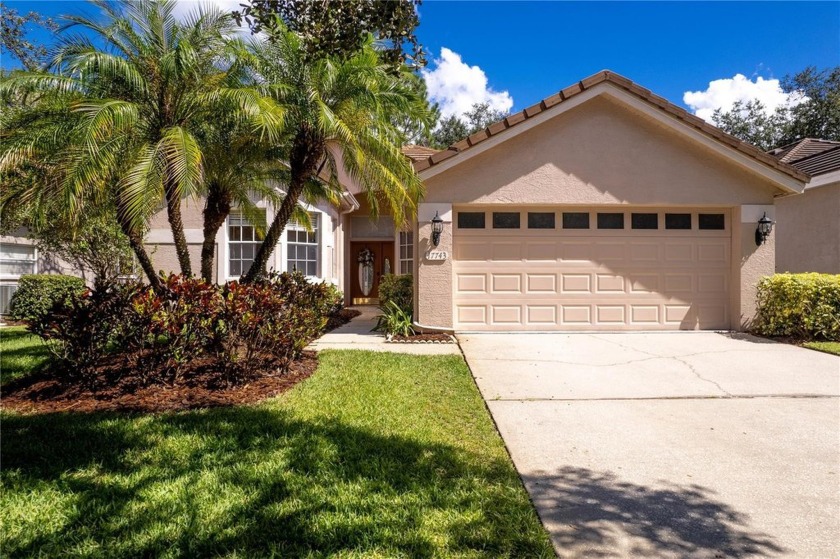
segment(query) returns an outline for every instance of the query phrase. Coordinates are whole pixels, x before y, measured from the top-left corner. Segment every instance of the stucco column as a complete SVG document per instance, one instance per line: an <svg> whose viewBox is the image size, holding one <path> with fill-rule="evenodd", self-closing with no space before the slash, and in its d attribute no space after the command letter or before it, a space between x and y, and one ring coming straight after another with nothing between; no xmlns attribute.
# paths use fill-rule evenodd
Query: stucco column
<svg viewBox="0 0 840 559"><path fill-rule="evenodd" d="M415 304L414 321L424 326L449 329L453 327L452 306L452 277L453 241L452 208L451 204L439 203L424 203L419 205L416 249L417 273L415 280ZM443 221L443 229L439 245L435 248L431 243L431 220L437 212ZM430 251L447 253L444 260L431 260L428 256Z"/></svg>
<svg viewBox="0 0 840 559"><path fill-rule="evenodd" d="M734 209L733 222L736 226L733 231L733 241L740 241L740 254L733 253L733 261L740 262L740 284L734 284L733 289L740 285L740 298L739 305L740 315L738 323L732 326L738 329L748 329L755 316L757 284L763 277L773 275L775 271L775 227L763 245L757 246L755 240L755 234L758 221L766 211L766 216L775 222L775 205L743 205Z"/></svg>

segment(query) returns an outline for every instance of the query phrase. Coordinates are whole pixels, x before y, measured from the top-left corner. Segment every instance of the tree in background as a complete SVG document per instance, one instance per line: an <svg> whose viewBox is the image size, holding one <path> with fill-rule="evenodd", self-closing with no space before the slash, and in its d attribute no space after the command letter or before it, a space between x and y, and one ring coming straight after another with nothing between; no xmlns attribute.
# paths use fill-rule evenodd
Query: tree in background
<svg viewBox="0 0 840 559"><path fill-rule="evenodd" d="M43 16L37 12L31 11L22 16L16 9L9 8L4 4L0 4L0 57L7 54L18 60L26 70L33 71L38 69L47 53L47 49L44 45L34 43L27 39L28 28L35 27L41 27L51 31L57 31L58 25L51 19Z"/></svg>
<svg viewBox="0 0 840 559"><path fill-rule="evenodd" d="M431 141L432 147L443 149L503 119L508 116L508 112L492 109L488 103L475 103L471 110L464 113L463 118L453 115L443 119L433 131Z"/></svg>
<svg viewBox="0 0 840 559"><path fill-rule="evenodd" d="M73 264L80 270L91 271L95 288L107 285L119 276L133 273L132 251L128 239L118 222L114 202L106 198L87 201L83 219L70 220L59 201L54 199L45 205L22 204L15 207L3 205L1 234L10 234L20 227L26 227L26 236L35 241L39 250Z"/></svg>
<svg viewBox="0 0 840 559"><path fill-rule="evenodd" d="M401 71L403 65L421 66L425 64L425 56L415 34L419 21L416 7L420 5L420 0L252 0L240 11L234 12L234 16L240 24L244 21L254 33L265 32L270 37L279 32L282 26L299 35L308 58L334 57L344 58L364 47L368 34L372 34L378 42L382 59L396 71Z"/></svg>
<svg viewBox="0 0 840 559"><path fill-rule="evenodd" d="M785 93L801 95L804 100L793 107L781 106L768 115L763 104L758 100L736 102L732 109L726 112L717 109L713 116L713 123L723 130L766 151L808 137L840 141L840 67L819 70L815 67L809 67L794 75L785 77L781 82L781 88Z"/></svg>

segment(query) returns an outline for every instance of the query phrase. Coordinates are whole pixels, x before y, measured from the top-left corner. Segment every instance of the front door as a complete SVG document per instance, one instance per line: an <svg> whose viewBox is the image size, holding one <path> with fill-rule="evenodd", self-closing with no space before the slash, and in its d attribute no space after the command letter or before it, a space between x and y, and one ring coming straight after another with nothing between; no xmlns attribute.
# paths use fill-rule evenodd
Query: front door
<svg viewBox="0 0 840 559"><path fill-rule="evenodd" d="M378 304L378 290L381 276L385 273L395 273L394 250L394 241L388 241L383 242L377 241L353 241L351 245L350 255L351 259L351 294L353 304ZM374 274L372 288L366 297L363 291L359 271L360 266L359 256L365 248L372 252Z"/></svg>

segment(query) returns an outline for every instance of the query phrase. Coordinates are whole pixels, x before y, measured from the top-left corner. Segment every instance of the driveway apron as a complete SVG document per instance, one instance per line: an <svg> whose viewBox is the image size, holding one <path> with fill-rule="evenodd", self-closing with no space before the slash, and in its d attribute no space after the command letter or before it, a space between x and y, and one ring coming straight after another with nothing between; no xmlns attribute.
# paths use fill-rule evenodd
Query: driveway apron
<svg viewBox="0 0 840 559"><path fill-rule="evenodd" d="M460 334L459 341L482 394L560 557L840 557L840 357L740 334L698 333L557 334Z"/></svg>

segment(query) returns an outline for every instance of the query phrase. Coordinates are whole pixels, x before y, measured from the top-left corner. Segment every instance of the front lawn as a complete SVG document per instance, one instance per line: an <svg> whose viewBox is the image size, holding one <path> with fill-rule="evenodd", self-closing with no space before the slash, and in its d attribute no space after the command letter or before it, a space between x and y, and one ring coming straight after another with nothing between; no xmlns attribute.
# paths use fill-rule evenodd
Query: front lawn
<svg viewBox="0 0 840 559"><path fill-rule="evenodd" d="M0 328L0 382L4 384L20 378L41 367L47 360L49 353L46 347L37 336L29 334L23 326Z"/></svg>
<svg viewBox="0 0 840 559"><path fill-rule="evenodd" d="M822 342L812 341L810 342L806 342L802 344L805 347L816 350L837 355L840 355L840 342Z"/></svg>
<svg viewBox="0 0 840 559"><path fill-rule="evenodd" d="M455 356L417 356L351 351L323 352L318 372L288 393L259 405L153 415L129 415L112 413L33 415L3 413L2 477L0 555L7 557L204 557L211 556L246 557L551 557L552 549L462 359Z"/></svg>

